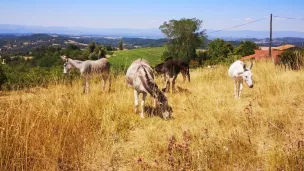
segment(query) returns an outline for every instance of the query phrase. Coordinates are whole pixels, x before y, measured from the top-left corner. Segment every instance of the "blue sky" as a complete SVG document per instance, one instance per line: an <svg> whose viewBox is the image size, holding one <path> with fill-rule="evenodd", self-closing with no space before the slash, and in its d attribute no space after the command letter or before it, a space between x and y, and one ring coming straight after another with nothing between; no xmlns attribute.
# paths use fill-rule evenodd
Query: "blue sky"
<svg viewBox="0 0 304 171"><path fill-rule="evenodd" d="M304 0L207 0L141 0L53 0L49 1L43 0L0 0L0 24L14 24L25 25L48 26L81 27L104 28L158 28L163 22L171 19L190 18L196 17L203 20L203 28L210 29L221 29L269 16L271 12L274 15L288 17L304 18ZM304 31L304 20L300 21L279 19L274 19L274 30L279 31ZM236 30L269 30L269 20L267 19L262 21L234 29Z"/></svg>

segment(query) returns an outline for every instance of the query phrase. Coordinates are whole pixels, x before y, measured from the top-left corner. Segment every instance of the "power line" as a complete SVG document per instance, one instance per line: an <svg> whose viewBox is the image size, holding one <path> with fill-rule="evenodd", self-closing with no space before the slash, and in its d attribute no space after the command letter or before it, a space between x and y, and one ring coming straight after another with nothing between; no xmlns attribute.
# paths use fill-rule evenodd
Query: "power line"
<svg viewBox="0 0 304 171"><path fill-rule="evenodd" d="M270 17L265 17L263 18L249 22L238 25L231 27L219 30L213 31L208 33L208 32L206 33L210 34L218 32L227 30L239 27L249 24L263 20L267 18L268 18Z"/></svg>
<svg viewBox="0 0 304 171"><path fill-rule="evenodd" d="M272 16L275 18L285 19L294 20L304 20L304 19L298 18L284 17L276 16Z"/></svg>

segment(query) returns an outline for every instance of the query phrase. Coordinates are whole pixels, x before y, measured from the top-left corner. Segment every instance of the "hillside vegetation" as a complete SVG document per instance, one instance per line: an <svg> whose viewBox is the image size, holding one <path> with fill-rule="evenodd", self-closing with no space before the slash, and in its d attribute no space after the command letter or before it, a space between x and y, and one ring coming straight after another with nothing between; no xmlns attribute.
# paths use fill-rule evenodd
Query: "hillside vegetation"
<svg viewBox="0 0 304 171"><path fill-rule="evenodd" d="M154 66L161 62L163 62L162 61L161 57L164 51L164 47L155 47L153 48L143 48L130 50L116 51L115 51L113 56L109 58L109 60L111 64L114 68L120 67L121 68L128 68L128 67L133 61L137 59L142 58L146 59L150 64L152 66Z"/></svg>
<svg viewBox="0 0 304 171"><path fill-rule="evenodd" d="M181 91L173 94L166 94L173 109L173 120L164 120L157 116L152 116L141 119L139 115L133 112L133 90L126 85L122 74L113 80L113 90L109 92L101 92L101 85L99 81L93 81L91 93L85 95L81 95L81 81L76 81L71 85L51 85L47 88L33 89L29 91L4 92L0 99L0 170L132 170L303 170L304 162L304 128L304 82L303 71L291 71L277 68L271 63L261 62L254 64L253 68L255 88L250 89L245 85L241 99L235 100L233 96L233 82L227 75L227 67L218 65L216 68L191 70L191 83L182 84L180 75L177 84ZM146 117L151 110L152 99L148 97ZM162 80L158 77L157 82L159 86L163 86ZM121 54L117 53L111 60L118 58ZM129 57L126 64L134 60ZM138 55L133 58L142 57Z"/></svg>

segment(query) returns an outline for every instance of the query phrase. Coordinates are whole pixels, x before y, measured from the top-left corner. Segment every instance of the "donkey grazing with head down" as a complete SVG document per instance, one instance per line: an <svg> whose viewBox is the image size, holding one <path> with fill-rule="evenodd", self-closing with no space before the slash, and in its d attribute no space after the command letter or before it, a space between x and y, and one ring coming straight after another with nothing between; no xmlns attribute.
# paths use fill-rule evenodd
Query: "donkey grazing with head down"
<svg viewBox="0 0 304 171"><path fill-rule="evenodd" d="M75 60L68 58L65 56L61 56L61 57L64 62L64 72L65 74L69 72L70 69L74 67L75 68L79 70L81 74L84 78L83 85L83 93L88 93L89 91L89 83L91 75L95 73L100 75L103 82L102 90L104 91L107 79L108 81L109 79L109 91L111 87L110 68L110 64L108 60L109 59L103 58L94 61L90 60L83 61Z"/></svg>
<svg viewBox="0 0 304 171"><path fill-rule="evenodd" d="M180 71L183 77L183 81L184 83L187 77L189 82L190 82L189 66L190 65L186 62L182 60L179 60L177 67L181 68L180 69ZM157 74L162 75L162 74L165 75L165 73L164 62L163 62L159 64L154 67L154 71L155 70ZM166 78L164 75L164 79Z"/></svg>
<svg viewBox="0 0 304 171"><path fill-rule="evenodd" d="M162 113L164 119L165 119L169 118L172 112L172 108L168 105L168 101L166 97L159 89L154 80L153 70L152 69L146 60L142 59L136 59L130 66L127 71L126 76L126 81L127 83L130 87L134 88L134 93L135 101L134 99L135 107L135 112L137 112L138 102L138 97L140 93L142 93L141 112L141 117L144 118L144 109L145 101L147 94L150 94L154 99L154 105L155 107L159 107Z"/></svg>
<svg viewBox="0 0 304 171"><path fill-rule="evenodd" d="M175 81L179 73L181 72L183 77L183 82L185 82L187 76L189 83L190 81L189 64L187 61L180 59L175 59L171 57L167 57L169 58L166 58L163 64L160 64L155 67L156 72L163 73L164 73L165 79L165 88L161 89L165 92L169 92L170 90L170 83L172 86L172 90L175 91Z"/></svg>
<svg viewBox="0 0 304 171"><path fill-rule="evenodd" d="M251 64L249 68L247 68L245 63L243 61L237 60L229 67L228 74L230 77L234 79L234 92L235 98L240 98L242 89L243 89L243 84L242 86L243 80L244 80L249 87L249 88L253 88L252 74L251 69L253 65L253 63L251 60Z"/></svg>

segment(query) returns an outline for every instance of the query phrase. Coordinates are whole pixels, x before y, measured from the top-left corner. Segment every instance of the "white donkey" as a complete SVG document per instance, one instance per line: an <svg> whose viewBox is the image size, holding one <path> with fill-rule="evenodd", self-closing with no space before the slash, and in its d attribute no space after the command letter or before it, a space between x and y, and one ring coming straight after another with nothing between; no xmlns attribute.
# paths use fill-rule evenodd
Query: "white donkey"
<svg viewBox="0 0 304 171"><path fill-rule="evenodd" d="M237 60L231 65L228 71L228 75L234 79L234 92L235 98L240 98L243 85L242 86L243 80L244 80L249 87L249 88L253 88L252 74L251 69L253 65L253 63L251 60L251 64L249 68L247 68L245 63L243 61Z"/></svg>
<svg viewBox="0 0 304 171"><path fill-rule="evenodd" d="M168 101L165 95L159 89L154 80L153 70L152 69L146 60L142 59L136 59L130 66L127 71L126 76L126 81L129 86L133 88L134 88L134 93L135 101L134 99L135 107L135 113L137 113L138 101L138 97L141 92L143 94L142 98L141 107L142 108L140 117L144 118L144 111L145 99L148 93L149 94L154 98L154 107L159 107L162 113L164 119L165 119L169 118L172 112L172 108L168 105Z"/></svg>
<svg viewBox="0 0 304 171"><path fill-rule="evenodd" d="M65 74L69 72L69 70L73 67L79 70L81 74L84 78L83 85L83 93L88 93L89 91L89 86L90 76L94 73L100 74L103 81L102 91L103 90L104 91L107 79L109 79L109 91L111 87L110 68L110 64L108 60L109 59L103 58L94 61L90 60L83 61L75 60L68 58L65 56L61 56L62 60L65 62L64 65L64 72Z"/></svg>

